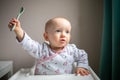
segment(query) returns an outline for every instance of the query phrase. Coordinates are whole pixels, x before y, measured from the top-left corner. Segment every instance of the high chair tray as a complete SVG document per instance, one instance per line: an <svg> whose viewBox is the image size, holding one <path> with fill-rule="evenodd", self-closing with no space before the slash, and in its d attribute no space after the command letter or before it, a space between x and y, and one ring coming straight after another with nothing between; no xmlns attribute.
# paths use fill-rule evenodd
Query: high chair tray
<svg viewBox="0 0 120 80"><path fill-rule="evenodd" d="M25 69L23 68L21 69L10 78L9 80L100 80L91 68L90 71L91 74L90 74L86 76L77 75L73 74L69 74L55 75L31 75L30 73L30 69Z"/></svg>

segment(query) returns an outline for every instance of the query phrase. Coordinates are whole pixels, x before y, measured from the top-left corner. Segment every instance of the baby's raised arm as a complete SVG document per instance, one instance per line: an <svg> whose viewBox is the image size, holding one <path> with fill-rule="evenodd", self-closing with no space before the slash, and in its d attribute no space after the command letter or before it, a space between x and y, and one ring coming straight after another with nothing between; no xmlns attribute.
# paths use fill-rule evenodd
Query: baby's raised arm
<svg viewBox="0 0 120 80"><path fill-rule="evenodd" d="M31 53L29 54L36 58L43 56L45 54L41 55L43 54L38 54L40 53L42 49L42 45L40 44L38 44L40 43L36 41L31 39L27 34L26 31L25 33L20 24L20 21L14 18L12 19L11 20L8 25L8 26L10 29L14 26L12 25L15 25L15 27L14 31L16 35L16 37L19 42L19 43L22 47L23 48L27 51L29 52L27 53Z"/></svg>
<svg viewBox="0 0 120 80"><path fill-rule="evenodd" d="M12 19L11 19L8 25L8 26L10 30L13 26L14 24L16 26L14 30L15 33L18 40L18 41L22 41L22 40L24 36L24 32L22 28L21 27L20 21L14 18Z"/></svg>

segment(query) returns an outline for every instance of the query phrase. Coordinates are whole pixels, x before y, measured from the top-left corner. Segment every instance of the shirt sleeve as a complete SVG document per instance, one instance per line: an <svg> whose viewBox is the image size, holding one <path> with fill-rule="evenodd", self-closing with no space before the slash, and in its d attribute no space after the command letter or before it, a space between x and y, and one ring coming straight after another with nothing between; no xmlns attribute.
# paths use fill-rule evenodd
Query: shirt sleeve
<svg viewBox="0 0 120 80"><path fill-rule="evenodd" d="M17 42L27 51L29 52L27 53L31 53L29 54L36 58L38 58L42 56L42 54L40 54L40 53L42 49L42 45L40 44L36 41L32 40L27 34L26 32L23 39L20 43L17 39Z"/></svg>
<svg viewBox="0 0 120 80"><path fill-rule="evenodd" d="M89 69L88 59L88 55L87 54L84 50L80 49L78 49L73 43L71 46L73 54L74 54L74 58L77 63L77 67L82 67L88 69Z"/></svg>

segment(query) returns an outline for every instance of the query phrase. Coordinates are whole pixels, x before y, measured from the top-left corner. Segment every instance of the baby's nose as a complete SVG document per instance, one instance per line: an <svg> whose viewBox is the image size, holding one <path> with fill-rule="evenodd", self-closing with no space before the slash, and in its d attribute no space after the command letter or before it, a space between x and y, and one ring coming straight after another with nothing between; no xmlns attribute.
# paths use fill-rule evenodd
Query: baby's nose
<svg viewBox="0 0 120 80"><path fill-rule="evenodd" d="M61 36L64 37L66 36L66 33L64 32L62 32Z"/></svg>

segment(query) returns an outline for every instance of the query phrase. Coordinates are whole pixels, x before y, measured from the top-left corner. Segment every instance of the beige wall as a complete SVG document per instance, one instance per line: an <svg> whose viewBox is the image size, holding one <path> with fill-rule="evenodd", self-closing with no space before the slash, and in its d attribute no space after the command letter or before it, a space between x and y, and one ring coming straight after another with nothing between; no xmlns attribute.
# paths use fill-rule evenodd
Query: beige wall
<svg viewBox="0 0 120 80"><path fill-rule="evenodd" d="M58 16L61 16L66 18L70 20L72 24L72 38L71 43L75 43L79 48L81 48L85 49L88 54L89 58L89 61L90 65L97 74L98 74L99 65L100 55L101 34L102 32L102 8L103 4L101 0L0 0L0 60L13 60L14 64L14 72L15 72L21 68L24 67L31 67L34 63L34 58L29 55L28 54L27 52L22 49L20 45L18 45L16 41L14 32L10 32L7 26L11 18L16 16L20 7L22 6L25 8L25 12L24 13L20 19L23 29L35 40L42 42L44 41L43 37L44 27L45 22L50 18Z"/></svg>

